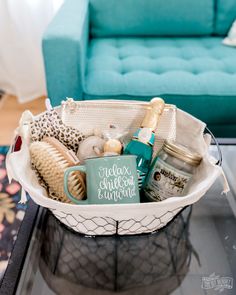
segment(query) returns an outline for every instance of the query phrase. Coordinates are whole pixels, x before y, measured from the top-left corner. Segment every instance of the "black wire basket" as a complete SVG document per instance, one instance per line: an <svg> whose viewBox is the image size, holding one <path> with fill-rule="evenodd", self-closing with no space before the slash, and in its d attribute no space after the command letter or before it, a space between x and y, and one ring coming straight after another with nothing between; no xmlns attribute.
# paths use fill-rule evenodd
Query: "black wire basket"
<svg viewBox="0 0 236 295"><path fill-rule="evenodd" d="M60 223L50 212L46 219L46 228L43 239L41 258L40 264L42 273L49 286L58 294L83 294L81 292L85 292L84 294L102 294L107 291L112 292L122 291L127 292L133 291L128 294L168 294L173 290L179 286L188 270L192 251L192 247L189 240L189 223L192 207L189 206L185 208L167 225L157 232L150 234L145 234L129 236L99 236L89 237L76 233L69 228Z"/></svg>

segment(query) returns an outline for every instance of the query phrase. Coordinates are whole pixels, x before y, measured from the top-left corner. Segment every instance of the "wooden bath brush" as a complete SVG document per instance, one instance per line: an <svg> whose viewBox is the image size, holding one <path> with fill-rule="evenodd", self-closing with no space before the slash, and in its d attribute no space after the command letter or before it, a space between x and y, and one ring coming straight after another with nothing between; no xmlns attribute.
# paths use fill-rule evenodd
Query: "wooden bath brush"
<svg viewBox="0 0 236 295"><path fill-rule="evenodd" d="M31 143L30 148L31 161L33 166L36 170L45 183L49 191L49 195L58 200L62 202L70 203L72 201L69 200L64 192L64 173L67 168L71 166L78 165L79 161L77 157L73 152L69 150L61 143L55 138L51 137L45 137L42 141L38 141ZM83 199L85 195L86 190L85 185L85 178L84 174L78 171L75 171L70 174L68 181L68 186L69 190L73 196L79 200Z"/></svg>

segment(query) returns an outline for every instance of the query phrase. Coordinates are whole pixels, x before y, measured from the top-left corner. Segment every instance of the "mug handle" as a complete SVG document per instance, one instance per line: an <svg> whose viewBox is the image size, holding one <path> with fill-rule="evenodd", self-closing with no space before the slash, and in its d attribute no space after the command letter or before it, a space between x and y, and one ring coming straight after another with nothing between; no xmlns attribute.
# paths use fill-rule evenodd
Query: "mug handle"
<svg viewBox="0 0 236 295"><path fill-rule="evenodd" d="M85 173L86 171L86 167L83 165L79 166L76 166L67 168L64 173L64 190L67 196L73 203L80 204L88 204L88 198L85 200L78 200L69 192L67 184L68 184L68 179L71 172L76 171L80 171Z"/></svg>

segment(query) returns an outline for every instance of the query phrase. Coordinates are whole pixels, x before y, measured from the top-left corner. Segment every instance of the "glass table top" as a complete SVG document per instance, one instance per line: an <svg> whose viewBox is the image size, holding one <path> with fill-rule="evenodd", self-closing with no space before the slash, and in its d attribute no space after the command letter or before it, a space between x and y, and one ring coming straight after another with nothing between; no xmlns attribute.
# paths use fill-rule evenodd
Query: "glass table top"
<svg viewBox="0 0 236 295"><path fill-rule="evenodd" d="M210 294L236 294L236 217L236 199L234 183L234 175L236 164L232 159L235 147L227 147L223 149L224 165L232 190L227 196L221 195L222 187L219 179L201 200L195 204L184 209L165 227L157 232L150 234L131 236L92 237L81 235L72 231L60 223L51 213L41 210L39 215L38 222L33 234L16 294L48 295L53 294L105 294L149 294L193 295Z"/></svg>

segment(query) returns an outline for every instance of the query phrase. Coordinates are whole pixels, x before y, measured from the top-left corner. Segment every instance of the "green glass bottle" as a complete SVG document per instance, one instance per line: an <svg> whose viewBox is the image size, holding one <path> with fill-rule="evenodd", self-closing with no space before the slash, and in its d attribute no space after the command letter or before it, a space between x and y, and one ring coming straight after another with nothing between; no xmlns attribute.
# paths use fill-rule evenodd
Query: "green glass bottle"
<svg viewBox="0 0 236 295"><path fill-rule="evenodd" d="M150 102L150 108L147 112L142 123L140 128L134 134L131 140L125 148L124 150L124 154L131 154L137 156L137 168L139 175L139 184L140 190L143 185L151 163L154 141L155 143L155 130L157 126L158 122L163 111L165 106L165 102L160 98L153 98Z"/></svg>

